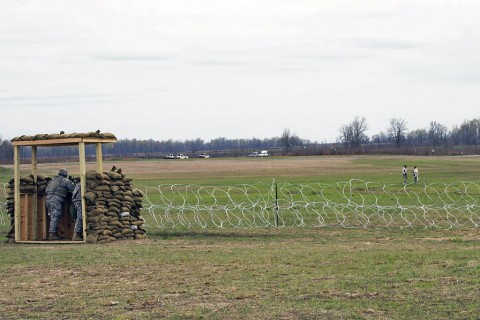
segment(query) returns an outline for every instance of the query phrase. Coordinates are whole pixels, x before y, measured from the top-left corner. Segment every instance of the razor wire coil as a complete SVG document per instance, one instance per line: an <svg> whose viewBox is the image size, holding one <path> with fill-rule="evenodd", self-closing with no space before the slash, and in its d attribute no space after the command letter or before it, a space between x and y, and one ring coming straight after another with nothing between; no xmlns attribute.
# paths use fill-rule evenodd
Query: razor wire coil
<svg viewBox="0 0 480 320"><path fill-rule="evenodd" d="M311 183L313 184L271 183L243 184L232 186L209 186L174 184L167 184L146 188L144 200L144 216L148 216L147 223L149 227L166 228L204 228L211 227L224 228L229 227L240 228L263 227L301 227L384 228L429 227L446 229L461 227L479 228L480 224L480 183L464 182L448 184L383 184L353 179L332 184Z"/></svg>

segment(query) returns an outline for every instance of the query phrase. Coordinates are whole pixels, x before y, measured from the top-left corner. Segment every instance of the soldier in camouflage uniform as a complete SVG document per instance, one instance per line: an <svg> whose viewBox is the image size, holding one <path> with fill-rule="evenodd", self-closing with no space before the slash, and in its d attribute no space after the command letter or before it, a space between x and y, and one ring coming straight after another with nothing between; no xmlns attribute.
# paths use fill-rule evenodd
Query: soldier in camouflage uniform
<svg viewBox="0 0 480 320"><path fill-rule="evenodd" d="M76 211L76 220L74 229L75 233L72 239L74 241L82 241L83 239L83 224L82 213L81 192L81 186L79 181L76 181L76 183L72 196L72 201Z"/></svg>
<svg viewBox="0 0 480 320"><path fill-rule="evenodd" d="M75 186L68 178L68 171L65 169L60 169L58 175L51 180L48 185L46 189L46 201L48 213L50 217L49 238L51 240L59 240L64 239L58 235L58 227L59 221L63 211L63 202L66 197L68 192L72 192Z"/></svg>

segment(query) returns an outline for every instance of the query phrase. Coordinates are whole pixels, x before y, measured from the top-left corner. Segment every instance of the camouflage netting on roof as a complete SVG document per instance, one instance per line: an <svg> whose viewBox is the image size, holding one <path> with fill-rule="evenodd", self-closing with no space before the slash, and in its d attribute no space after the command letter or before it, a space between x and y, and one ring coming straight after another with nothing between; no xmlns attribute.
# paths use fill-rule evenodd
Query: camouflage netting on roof
<svg viewBox="0 0 480 320"><path fill-rule="evenodd" d="M90 132L86 133L72 133L68 134L64 133L54 134L37 134L33 136L21 135L23 136L16 137L11 140L12 142L19 141L25 141L48 140L59 139L82 138L87 138L110 139L116 139L115 135L111 133Z"/></svg>

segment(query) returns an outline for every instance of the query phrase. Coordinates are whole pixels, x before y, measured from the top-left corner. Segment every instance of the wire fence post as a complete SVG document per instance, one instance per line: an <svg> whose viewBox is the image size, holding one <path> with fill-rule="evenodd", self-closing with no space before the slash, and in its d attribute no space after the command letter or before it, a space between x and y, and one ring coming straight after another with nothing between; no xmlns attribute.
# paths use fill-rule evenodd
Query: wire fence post
<svg viewBox="0 0 480 320"><path fill-rule="evenodd" d="M278 227L279 212L278 199L278 186L276 182L275 183L275 227Z"/></svg>

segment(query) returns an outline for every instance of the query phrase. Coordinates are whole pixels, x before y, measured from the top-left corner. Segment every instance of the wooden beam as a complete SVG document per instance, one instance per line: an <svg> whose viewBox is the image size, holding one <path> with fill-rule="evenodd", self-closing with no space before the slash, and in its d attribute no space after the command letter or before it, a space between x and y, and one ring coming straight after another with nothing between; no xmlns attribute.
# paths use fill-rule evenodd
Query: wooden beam
<svg viewBox="0 0 480 320"><path fill-rule="evenodd" d="M85 144L100 143L116 143L117 141L117 139L109 138L109 139L91 138L83 138L83 142L87 143Z"/></svg>
<svg viewBox="0 0 480 320"><path fill-rule="evenodd" d="M86 214L86 205L84 196L86 191L86 171L85 148L85 144L84 142L80 142L78 146L79 148L79 152L80 172L81 194L81 199L83 227L83 235L84 243L86 240L86 223L87 219Z"/></svg>
<svg viewBox="0 0 480 320"><path fill-rule="evenodd" d="M100 174L101 173L103 172L103 168L102 157L103 159L102 150L102 145L101 143L97 143L96 146L96 156L97 170Z"/></svg>
<svg viewBox="0 0 480 320"><path fill-rule="evenodd" d="M37 228L38 220L37 199L38 195L37 176L37 146L32 146L31 155L32 169L32 173L34 181L34 186L35 186L34 190L33 205L33 209L32 226L33 224L32 233L32 238L33 240L37 240L38 235Z"/></svg>
<svg viewBox="0 0 480 320"><path fill-rule="evenodd" d="M21 233L20 231L20 240L31 240L33 239L29 239L29 209L31 209L31 203L29 200L29 195L31 199L31 195L25 193L20 197L21 205L21 213L19 221Z"/></svg>
<svg viewBox="0 0 480 320"><path fill-rule="evenodd" d="M20 200L20 148L19 146L14 146L14 202L15 200L14 209L15 233L15 241L21 241L20 235L21 237L20 218L21 214L20 209L21 207Z"/></svg>
<svg viewBox="0 0 480 320"><path fill-rule="evenodd" d="M37 240L47 239L48 230L47 229L47 214L46 201L46 197L45 195L41 197L39 199L37 195L37 205L38 203L37 209L39 213L38 222L38 227L39 231L37 235L39 239Z"/></svg>
<svg viewBox="0 0 480 320"><path fill-rule="evenodd" d="M88 138L74 138L41 140L16 141L12 141L13 146L50 146L54 145L58 146L65 145L63 146L70 145L75 145L81 142L89 144L98 143L115 143L118 139L109 138L107 139L87 137Z"/></svg>
<svg viewBox="0 0 480 320"><path fill-rule="evenodd" d="M16 241L16 243L25 244L50 244L48 245L55 244L83 244L85 243L80 241L62 240L40 240L34 241L28 240L24 241L20 240L21 241Z"/></svg>
<svg viewBox="0 0 480 320"><path fill-rule="evenodd" d="M31 155L32 169L32 173L34 177L34 181L37 182L37 169L38 171L37 163L38 165L37 158L37 146L32 146Z"/></svg>
<svg viewBox="0 0 480 320"><path fill-rule="evenodd" d="M12 143L15 147L15 145L22 146L38 146L59 145L73 145L78 143L82 141L82 139L80 138L70 138L66 139L62 139L40 140L18 141L13 141Z"/></svg>

